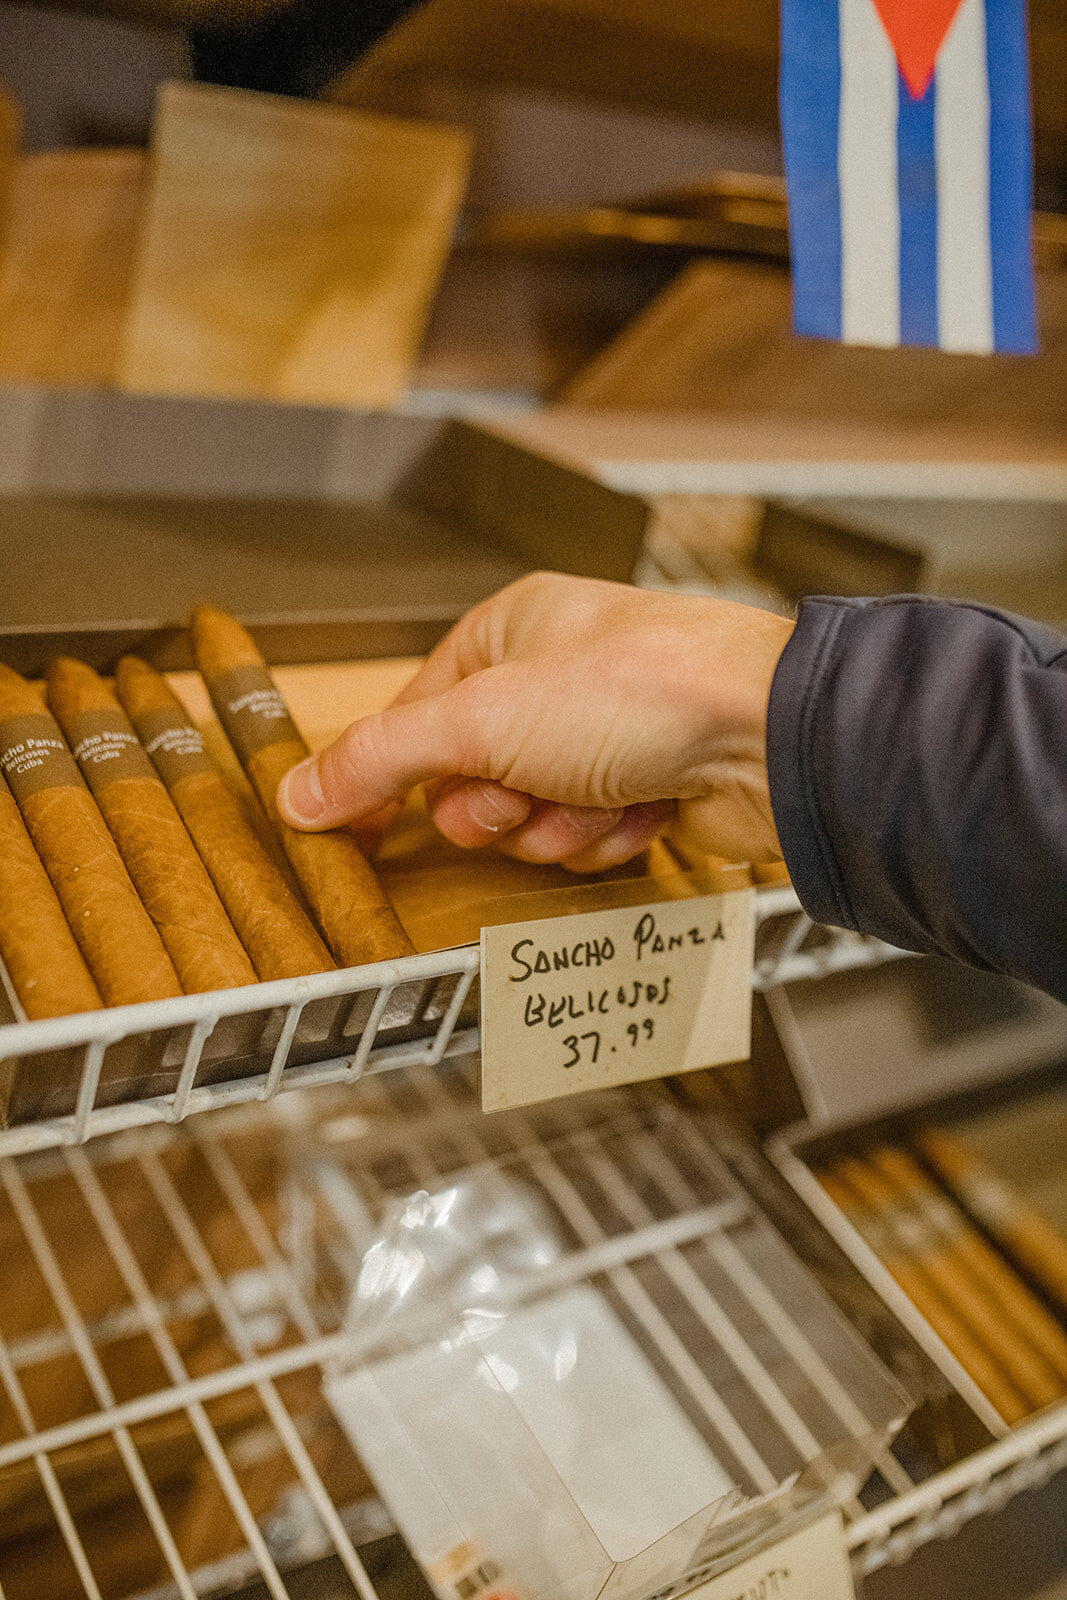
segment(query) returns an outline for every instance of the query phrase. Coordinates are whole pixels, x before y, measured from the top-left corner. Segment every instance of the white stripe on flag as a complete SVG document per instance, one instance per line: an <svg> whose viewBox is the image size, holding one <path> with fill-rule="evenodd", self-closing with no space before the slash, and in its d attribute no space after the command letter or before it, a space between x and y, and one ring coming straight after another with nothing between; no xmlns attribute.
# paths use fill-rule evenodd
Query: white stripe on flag
<svg viewBox="0 0 1067 1600"><path fill-rule="evenodd" d="M891 346L900 343L899 270L900 221L897 182L897 125L898 83L896 59L872 0L840 0L841 87L838 162L841 203L842 262L842 339L847 342Z"/></svg>
<svg viewBox="0 0 1067 1600"><path fill-rule="evenodd" d="M940 347L950 351L986 353L994 348L989 187L989 128L990 110L984 0L963 0L938 56L935 117L936 163L938 194L938 330Z"/></svg>

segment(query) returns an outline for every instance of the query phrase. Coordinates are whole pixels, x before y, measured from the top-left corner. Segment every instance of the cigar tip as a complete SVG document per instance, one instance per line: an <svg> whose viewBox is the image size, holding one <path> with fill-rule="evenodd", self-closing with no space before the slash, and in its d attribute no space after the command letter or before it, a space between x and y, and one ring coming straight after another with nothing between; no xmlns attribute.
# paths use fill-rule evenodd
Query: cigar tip
<svg viewBox="0 0 1067 1600"><path fill-rule="evenodd" d="M201 605L193 609L190 620L195 652L201 670L208 678L237 665L263 664L263 658L246 629L231 615L215 606Z"/></svg>
<svg viewBox="0 0 1067 1600"><path fill-rule="evenodd" d="M96 677L95 672L85 664L74 658L66 656L57 656L51 661L47 675L50 680L54 677L76 676L85 677Z"/></svg>
<svg viewBox="0 0 1067 1600"><path fill-rule="evenodd" d="M156 677L155 670L140 658L132 655L123 655L116 664L115 674L116 682L120 687L128 681Z"/></svg>
<svg viewBox="0 0 1067 1600"><path fill-rule="evenodd" d="M220 626L236 628L240 626L231 615L215 605L203 603L193 607L190 613L190 626L194 632Z"/></svg>
<svg viewBox="0 0 1067 1600"><path fill-rule="evenodd" d="M12 668L0 663L0 720L19 714L46 712L47 707L39 687L25 678Z"/></svg>
<svg viewBox="0 0 1067 1600"><path fill-rule="evenodd" d="M175 696L164 678L156 669L139 657L128 655L120 659L116 667L116 687L118 696L128 715L135 718L148 709L170 709L178 705Z"/></svg>
<svg viewBox="0 0 1067 1600"><path fill-rule="evenodd" d="M92 668L74 658L61 656L53 659L49 667L46 678L49 695L56 691L63 693L85 691L97 691L102 685L102 681Z"/></svg>
<svg viewBox="0 0 1067 1600"><path fill-rule="evenodd" d="M62 656L54 659L47 674L47 698L52 711L61 720L84 711L111 708L116 700L104 680L88 664L71 657Z"/></svg>

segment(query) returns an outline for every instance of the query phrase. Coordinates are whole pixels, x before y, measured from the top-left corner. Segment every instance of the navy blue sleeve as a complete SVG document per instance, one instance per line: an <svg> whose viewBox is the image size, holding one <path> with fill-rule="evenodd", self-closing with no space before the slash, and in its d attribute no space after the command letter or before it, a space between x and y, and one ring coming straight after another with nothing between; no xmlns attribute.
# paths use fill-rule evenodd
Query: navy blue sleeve
<svg viewBox="0 0 1067 1600"><path fill-rule="evenodd" d="M975 605L909 597L870 600L818 598L804 601L773 681L768 718L768 765L773 811L787 866L804 909L820 921L876 935L901 948L952 956L977 967L1009 973L1067 1001L1067 638L1037 624Z"/></svg>

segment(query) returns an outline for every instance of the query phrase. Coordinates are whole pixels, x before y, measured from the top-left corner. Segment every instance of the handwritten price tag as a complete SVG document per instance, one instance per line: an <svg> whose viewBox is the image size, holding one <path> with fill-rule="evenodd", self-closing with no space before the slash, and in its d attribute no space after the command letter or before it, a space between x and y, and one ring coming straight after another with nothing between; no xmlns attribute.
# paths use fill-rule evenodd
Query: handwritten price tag
<svg viewBox="0 0 1067 1600"><path fill-rule="evenodd" d="M855 1600L855 1591L843 1534L841 1514L835 1511L781 1541L757 1556L745 1561L687 1593L684 1600Z"/></svg>
<svg viewBox="0 0 1067 1600"><path fill-rule="evenodd" d="M630 1083L741 1059L749 1055L754 924L754 891L743 891L486 928L482 930L482 1104L485 1111L500 1110L588 1090Z"/></svg>

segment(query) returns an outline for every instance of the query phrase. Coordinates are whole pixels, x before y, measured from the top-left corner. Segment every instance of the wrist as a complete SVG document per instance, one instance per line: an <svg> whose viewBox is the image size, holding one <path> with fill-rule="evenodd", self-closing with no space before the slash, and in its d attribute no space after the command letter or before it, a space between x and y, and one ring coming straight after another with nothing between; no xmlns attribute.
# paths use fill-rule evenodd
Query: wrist
<svg viewBox="0 0 1067 1600"><path fill-rule="evenodd" d="M731 604L725 616L720 602L710 617L711 669L706 664L701 678L704 689L701 717L705 735L693 798L682 801L679 824L691 844L731 859L761 862L783 859L770 798L767 768L768 710L776 669L795 626L792 620L754 608Z"/></svg>

